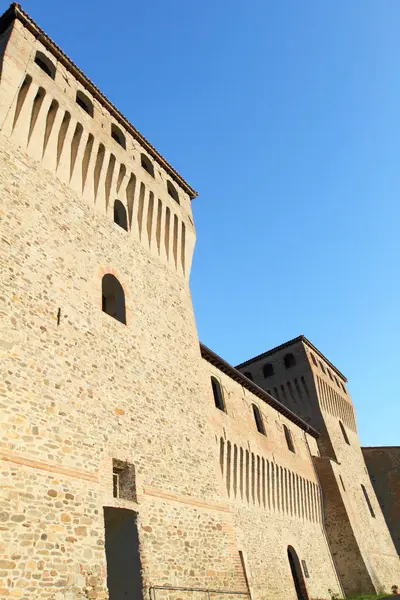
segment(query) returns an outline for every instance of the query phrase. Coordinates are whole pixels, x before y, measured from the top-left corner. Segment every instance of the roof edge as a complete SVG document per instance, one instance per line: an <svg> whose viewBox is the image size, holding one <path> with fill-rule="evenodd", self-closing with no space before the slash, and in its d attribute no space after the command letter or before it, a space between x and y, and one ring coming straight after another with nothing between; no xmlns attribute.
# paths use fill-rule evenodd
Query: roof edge
<svg viewBox="0 0 400 600"><path fill-rule="evenodd" d="M361 446L361 449L362 451L367 450L380 450L384 451L386 450L393 449L400 450L400 446L396 446L393 445L389 446Z"/></svg>
<svg viewBox="0 0 400 600"><path fill-rule="evenodd" d="M346 377L343 374L315 345L303 335L300 335L269 350L243 362L235 366L236 369L242 368L253 363L254 362L270 355L284 348L292 345L299 342L303 342L321 358L326 362L335 373L341 377L343 381L347 383L348 381Z"/></svg>
<svg viewBox="0 0 400 600"><path fill-rule="evenodd" d="M95 85L63 51L37 24L22 8L19 3L14 2L9 7L0 17L0 31L6 29L16 18L20 21L72 74L110 113L144 148L166 171L169 175L189 196L192 201L198 194L179 174L156 149L128 120L102 92Z"/></svg>
<svg viewBox="0 0 400 600"><path fill-rule="evenodd" d="M213 365L264 401L297 425L315 438L319 437L320 433L269 394L250 380L239 371L202 343L200 343L200 348L201 356L208 362Z"/></svg>

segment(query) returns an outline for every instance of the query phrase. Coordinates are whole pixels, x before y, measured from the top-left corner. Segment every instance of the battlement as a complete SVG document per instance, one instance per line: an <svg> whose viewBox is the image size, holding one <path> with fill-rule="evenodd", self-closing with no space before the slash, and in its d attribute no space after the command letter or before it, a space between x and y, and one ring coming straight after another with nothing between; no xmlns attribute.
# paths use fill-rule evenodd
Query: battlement
<svg viewBox="0 0 400 600"><path fill-rule="evenodd" d="M139 240L150 251L188 280L195 240L195 232L190 203L197 194L153 147L17 4L13 4L0 19L0 48L2 61L0 93L0 110L4 116L1 126L1 132L47 169L53 171L62 182L68 185L96 210L106 214Z"/></svg>

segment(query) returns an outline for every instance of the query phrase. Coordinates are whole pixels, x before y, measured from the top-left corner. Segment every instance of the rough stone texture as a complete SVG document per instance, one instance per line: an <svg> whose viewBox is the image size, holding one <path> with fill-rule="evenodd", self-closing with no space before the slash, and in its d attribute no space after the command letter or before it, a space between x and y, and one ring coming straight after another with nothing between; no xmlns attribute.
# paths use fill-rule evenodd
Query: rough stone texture
<svg viewBox="0 0 400 600"><path fill-rule="evenodd" d="M1 273L0 317L1 395L0 598L64 600L108 598L103 507L129 509L137 515L143 594L157 600L206 598L206 589L220 590L211 598L225 600L251 595L258 599L296 597L286 551L291 544L311 573L306 582L309 597L324 598L341 590L326 538L320 482L312 457L318 457L327 437L318 442L302 428L201 358L188 281L195 237L188 191L178 186L179 204L167 192L168 169L154 161L154 179L141 166L141 154L147 151L125 130L126 151L111 138L112 113L93 97L93 119L74 100L82 86L65 65L57 62L45 37L36 38L18 19L0 37L2 56L0 89ZM126 326L102 311L101 277L112 272L124 288L126 304ZM128 464L135 473L135 501L113 497L113 465ZM209 378L212 373L223 385L227 414L216 409ZM57 67L54 81L33 62L37 49L43 52ZM127 207L128 232L113 222L113 202L118 198ZM265 428L265 436L255 430L252 404L259 405ZM375 531L364 534L367 546L371 535L382 535L382 550L391 553L380 520ZM288 450L283 429L284 424L292 431L295 453ZM199 592L153 590L159 586L201 588ZM355 475L349 462L349 477Z"/></svg>
<svg viewBox="0 0 400 600"><path fill-rule="evenodd" d="M363 447L362 450L372 484L393 540L395 546L400 556L400 447Z"/></svg>
<svg viewBox="0 0 400 600"><path fill-rule="evenodd" d="M368 475L357 434L354 408L346 387L346 378L303 336L238 366L239 371L251 373L253 380L306 420L321 433L318 442L320 456L315 456L314 462L323 492L326 529L331 550L346 594L354 594L387 590L400 579L399 560ZM363 484L368 494L375 517L371 515L361 487ZM294 355L295 365L285 368L285 357L289 353ZM266 362L273 366L273 375L265 377L263 371ZM339 420L345 429L343 434Z"/></svg>

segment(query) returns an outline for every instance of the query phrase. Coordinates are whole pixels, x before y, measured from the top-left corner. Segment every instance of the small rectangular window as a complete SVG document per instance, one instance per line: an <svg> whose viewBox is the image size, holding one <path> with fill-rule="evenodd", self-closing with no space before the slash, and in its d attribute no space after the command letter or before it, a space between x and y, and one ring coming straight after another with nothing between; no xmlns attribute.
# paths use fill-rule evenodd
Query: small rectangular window
<svg viewBox="0 0 400 600"><path fill-rule="evenodd" d="M136 502L137 501L136 494L136 487L135 466L127 462L116 459L113 459L113 497Z"/></svg>
<svg viewBox="0 0 400 600"><path fill-rule="evenodd" d="M309 578L309 574L306 562L303 558L303 560L301 560L303 571L306 578Z"/></svg>

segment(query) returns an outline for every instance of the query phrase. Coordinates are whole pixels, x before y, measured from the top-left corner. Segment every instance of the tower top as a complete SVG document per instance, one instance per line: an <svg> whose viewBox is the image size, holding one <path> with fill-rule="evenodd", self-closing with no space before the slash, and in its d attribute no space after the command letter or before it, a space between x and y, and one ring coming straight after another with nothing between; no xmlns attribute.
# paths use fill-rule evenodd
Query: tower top
<svg viewBox="0 0 400 600"><path fill-rule="evenodd" d="M91 95L101 104L106 108L109 112L145 149L165 170L174 181L189 195L190 199L194 199L198 194L150 143L128 120L60 48L35 22L22 8L19 3L12 3L7 10L0 17L0 35L17 19L42 43L49 52L56 57L59 62L63 64Z"/></svg>
<svg viewBox="0 0 400 600"><path fill-rule="evenodd" d="M323 353L308 340L303 334L297 337L284 343L269 350L243 362L235 367L236 369L240 369L255 362L259 360L267 357L285 348L298 343L301 342L306 345L329 365L332 370L345 382L347 382L347 378L329 361Z"/></svg>

